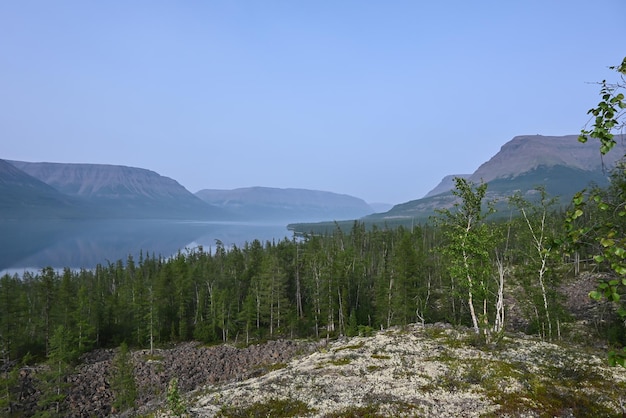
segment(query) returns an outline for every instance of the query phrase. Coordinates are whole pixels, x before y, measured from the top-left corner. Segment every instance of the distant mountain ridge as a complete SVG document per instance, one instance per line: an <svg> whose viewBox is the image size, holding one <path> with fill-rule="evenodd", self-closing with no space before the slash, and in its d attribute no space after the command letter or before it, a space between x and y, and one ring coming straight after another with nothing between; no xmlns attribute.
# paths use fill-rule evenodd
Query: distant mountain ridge
<svg viewBox="0 0 626 418"><path fill-rule="evenodd" d="M531 197L537 186L544 186L550 195L561 197L561 203L566 204L576 192L592 184L604 185L608 183L608 172L626 153L624 142L626 135L616 136L617 145L611 153L601 157L598 144L592 140L582 143L577 140L578 135L555 136L525 135L515 137L501 147L500 151L491 158L470 175L459 175L477 184L483 181L488 183L487 199L505 203L507 198L518 192ZM377 221L411 219L426 219L435 213L436 209L451 207L456 199L450 192L454 187L453 178L458 176L452 175L447 177L423 198L399 204L388 211L365 217L368 221Z"/></svg>
<svg viewBox="0 0 626 418"><path fill-rule="evenodd" d="M99 217L110 218L148 218L209 219L213 217L227 217L223 212L206 204L174 180L146 169L113 165L10 161L9 163L31 176L51 186L63 194L76 198L97 208Z"/></svg>
<svg viewBox="0 0 626 418"><path fill-rule="evenodd" d="M15 219L168 219L222 221L270 221L275 222L333 220L359 218L375 211L363 200L350 196L329 192L301 189L283 189L256 187L231 190L204 190L195 195L174 180L147 169L114 165L99 164L33 162L0 160L0 220Z"/></svg>
<svg viewBox="0 0 626 418"><path fill-rule="evenodd" d="M322 191L292 188L247 187L229 190L207 189L198 191L195 195L206 202L243 218L251 218L263 220L307 220L311 221L320 220L347 219L359 218L374 212L371 206L361 199L348 195Z"/></svg>

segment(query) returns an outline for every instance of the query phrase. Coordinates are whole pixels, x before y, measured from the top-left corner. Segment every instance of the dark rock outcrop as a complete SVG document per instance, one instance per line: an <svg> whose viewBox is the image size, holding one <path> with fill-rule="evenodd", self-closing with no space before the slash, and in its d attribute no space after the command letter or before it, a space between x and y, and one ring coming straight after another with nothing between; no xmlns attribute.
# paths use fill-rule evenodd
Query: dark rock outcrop
<svg viewBox="0 0 626 418"><path fill-rule="evenodd" d="M172 378L178 378L180 392L188 392L206 385L244 379L265 373L273 364L285 362L299 354L304 354L312 348L312 344L288 340L277 340L241 348L225 344L213 346L204 346L196 342L183 343L169 349L157 349L151 354L148 349L132 352L135 379L138 391L137 406L139 411L152 409L164 401L168 384ZM82 356L80 363L67 379L68 386L66 398L62 406L64 417L103 417L115 415L116 411L112 407L115 397L111 387L111 380L113 375L112 364L116 351L112 349L103 349L90 352ZM15 408L21 416L33 416L37 410L37 402L41 394L37 384L38 369L25 368L20 371L20 399Z"/></svg>

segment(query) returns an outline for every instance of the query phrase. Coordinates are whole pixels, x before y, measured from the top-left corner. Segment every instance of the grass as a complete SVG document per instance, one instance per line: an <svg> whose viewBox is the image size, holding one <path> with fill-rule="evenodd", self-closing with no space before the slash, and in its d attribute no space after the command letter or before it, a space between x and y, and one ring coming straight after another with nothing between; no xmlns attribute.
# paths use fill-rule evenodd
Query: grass
<svg viewBox="0 0 626 418"><path fill-rule="evenodd" d="M271 398L264 402L258 402L246 407L239 408L237 407L225 407L215 416L226 418L259 418L272 417L276 418L304 416L315 412L315 408L310 408L307 404L301 401L292 399L283 399Z"/></svg>
<svg viewBox="0 0 626 418"><path fill-rule="evenodd" d="M334 352L339 352L345 350L355 350L359 349L363 347L365 343L366 342L362 341L356 344L340 347L335 349Z"/></svg>
<svg viewBox="0 0 626 418"><path fill-rule="evenodd" d="M346 365L351 363L352 359L348 357L340 357L342 358L333 359L329 361L329 365L330 364L337 366L341 366Z"/></svg>

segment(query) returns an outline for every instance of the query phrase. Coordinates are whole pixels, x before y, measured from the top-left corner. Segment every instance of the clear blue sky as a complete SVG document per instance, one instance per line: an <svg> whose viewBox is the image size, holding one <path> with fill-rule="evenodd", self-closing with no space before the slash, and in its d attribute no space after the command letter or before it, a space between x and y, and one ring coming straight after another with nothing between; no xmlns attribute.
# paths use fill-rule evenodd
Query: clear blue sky
<svg viewBox="0 0 626 418"><path fill-rule="evenodd" d="M589 83L613 76L606 67L620 63L626 52L623 32L626 9L625 0L397 1L20 1L0 2L0 158L33 161L104 163L146 168L175 179L192 192L205 188L225 189L254 186L307 188L349 194L371 202L399 203L422 197L447 174L471 173L516 135L533 134L560 135L577 133L587 120L586 111L598 102L598 87Z"/></svg>

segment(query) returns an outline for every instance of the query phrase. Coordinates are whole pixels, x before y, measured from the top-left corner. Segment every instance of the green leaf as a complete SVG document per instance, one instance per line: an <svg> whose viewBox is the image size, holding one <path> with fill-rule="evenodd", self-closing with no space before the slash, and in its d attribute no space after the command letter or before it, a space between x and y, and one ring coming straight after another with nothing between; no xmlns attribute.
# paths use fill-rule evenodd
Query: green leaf
<svg viewBox="0 0 626 418"><path fill-rule="evenodd" d="M593 257L594 261L598 263L602 263L604 261L604 257L601 255L597 255Z"/></svg>
<svg viewBox="0 0 626 418"><path fill-rule="evenodd" d="M607 247L613 246L615 243L616 242L612 239L605 238L601 238L600 242L602 246L606 248Z"/></svg>
<svg viewBox="0 0 626 418"><path fill-rule="evenodd" d="M581 191L575 194L575 195L573 198L573 203L576 205L580 205L584 200L584 196Z"/></svg>
<svg viewBox="0 0 626 418"><path fill-rule="evenodd" d="M598 301L602 298L602 294L599 292L594 290L589 293L589 296L590 298L595 300Z"/></svg>

